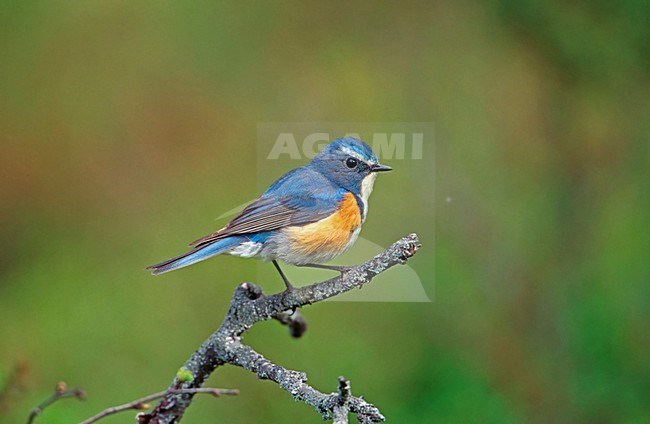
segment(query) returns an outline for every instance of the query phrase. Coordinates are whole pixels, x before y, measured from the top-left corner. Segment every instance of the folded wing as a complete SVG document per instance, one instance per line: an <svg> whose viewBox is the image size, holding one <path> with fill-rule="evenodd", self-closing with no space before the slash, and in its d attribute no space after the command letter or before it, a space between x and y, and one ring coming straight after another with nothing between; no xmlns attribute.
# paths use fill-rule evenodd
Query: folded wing
<svg viewBox="0 0 650 424"><path fill-rule="evenodd" d="M192 242L190 246L200 247L226 237L237 235L242 235L274 230L290 226L301 226L319 221L329 216L336 211L339 203L344 198L345 190L337 190L333 194L330 190L326 196L321 190L308 193L295 193L290 196L279 196L266 193L248 206L222 229Z"/></svg>

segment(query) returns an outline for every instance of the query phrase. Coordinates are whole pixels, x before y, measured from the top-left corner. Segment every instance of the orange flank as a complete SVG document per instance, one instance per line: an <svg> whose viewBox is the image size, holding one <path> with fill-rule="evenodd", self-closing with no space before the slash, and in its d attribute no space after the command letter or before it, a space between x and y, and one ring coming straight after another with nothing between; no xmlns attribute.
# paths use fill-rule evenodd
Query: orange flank
<svg viewBox="0 0 650 424"><path fill-rule="evenodd" d="M361 216L358 204L352 193L347 193L342 201L338 204L338 211L323 220L314 223L299 227L293 227L289 229L288 234L292 244L292 248L304 255L308 255L320 252L328 252L334 255L341 253L347 246L353 233L361 224Z"/></svg>

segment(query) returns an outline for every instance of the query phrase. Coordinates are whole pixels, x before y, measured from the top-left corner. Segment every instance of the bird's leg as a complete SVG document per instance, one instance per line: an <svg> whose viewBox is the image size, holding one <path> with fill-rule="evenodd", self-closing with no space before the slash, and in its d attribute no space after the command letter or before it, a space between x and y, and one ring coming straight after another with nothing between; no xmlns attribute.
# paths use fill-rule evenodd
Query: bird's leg
<svg viewBox="0 0 650 424"><path fill-rule="evenodd" d="M286 286L287 291L291 291L294 289L293 285L289 282L287 278L279 266L279 265L276 260L272 260L272 262L275 267L279 273L284 282Z"/></svg>
<svg viewBox="0 0 650 424"><path fill-rule="evenodd" d="M341 274L345 274L351 268L344 266L328 265L322 264L309 263L305 264L299 265L296 266L303 267L307 267L314 268L331 270L340 272Z"/></svg>

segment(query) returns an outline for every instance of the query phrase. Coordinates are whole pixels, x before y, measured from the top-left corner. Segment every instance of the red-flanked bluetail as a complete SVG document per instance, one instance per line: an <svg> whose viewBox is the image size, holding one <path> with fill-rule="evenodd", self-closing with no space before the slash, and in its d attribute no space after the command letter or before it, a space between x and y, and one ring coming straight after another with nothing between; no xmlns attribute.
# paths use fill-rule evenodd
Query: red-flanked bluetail
<svg viewBox="0 0 650 424"><path fill-rule="evenodd" d="M219 254L229 254L247 258L254 257L272 261L288 288L292 287L276 261L281 260L289 264L339 270L344 268L322 264L338 256L351 246L357 239L368 212L368 201L378 172L389 171L390 167L380 164L377 157L370 147L362 141L351 137L338 138L329 144L306 165L290 171L276 181L256 200L249 205L223 228L191 243L194 248L187 253L148 267L155 275L188 266Z"/></svg>

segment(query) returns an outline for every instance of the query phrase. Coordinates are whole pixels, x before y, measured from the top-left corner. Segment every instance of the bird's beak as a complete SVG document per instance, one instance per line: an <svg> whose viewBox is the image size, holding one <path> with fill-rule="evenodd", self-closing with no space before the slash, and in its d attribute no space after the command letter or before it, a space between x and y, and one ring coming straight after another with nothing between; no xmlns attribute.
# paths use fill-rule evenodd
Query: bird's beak
<svg viewBox="0 0 650 424"><path fill-rule="evenodd" d="M389 166L380 164L372 164L370 167L370 171L373 172L383 172L390 171L393 169Z"/></svg>

